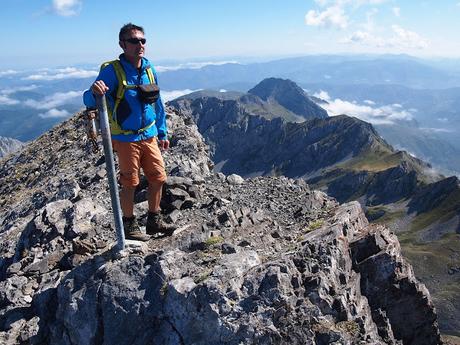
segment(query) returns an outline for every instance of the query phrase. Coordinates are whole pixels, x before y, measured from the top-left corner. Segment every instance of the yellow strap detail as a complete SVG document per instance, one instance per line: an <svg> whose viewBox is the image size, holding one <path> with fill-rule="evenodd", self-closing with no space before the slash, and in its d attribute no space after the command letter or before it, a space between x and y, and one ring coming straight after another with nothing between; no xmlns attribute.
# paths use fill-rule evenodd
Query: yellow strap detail
<svg viewBox="0 0 460 345"><path fill-rule="evenodd" d="M114 69L118 81L118 85L114 107L115 108L111 109L108 103L108 108L109 122L112 134L122 134L122 130L120 126L115 119L115 115L119 104L124 96L124 85L126 82L126 75L119 61L120 60L114 60L103 63L101 66L101 70L109 65L112 65Z"/></svg>
<svg viewBox="0 0 460 345"><path fill-rule="evenodd" d="M150 83L152 84L156 84L155 78L152 70L149 66L147 69L147 73L149 78Z"/></svg>
<svg viewBox="0 0 460 345"><path fill-rule="evenodd" d="M120 129L116 129L111 127L111 132L113 135L117 135L121 134L126 135L133 134L137 134L141 133L145 131L154 125L156 121L154 119L154 121L145 127L137 131L126 130Z"/></svg>

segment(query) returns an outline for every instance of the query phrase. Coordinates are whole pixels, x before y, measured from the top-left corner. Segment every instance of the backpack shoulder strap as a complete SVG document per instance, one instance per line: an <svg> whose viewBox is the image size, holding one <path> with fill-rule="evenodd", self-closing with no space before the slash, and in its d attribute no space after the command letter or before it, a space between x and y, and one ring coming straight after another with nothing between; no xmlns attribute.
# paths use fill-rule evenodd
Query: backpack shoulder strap
<svg viewBox="0 0 460 345"><path fill-rule="evenodd" d="M150 82L152 84L157 84L155 78L154 74L152 70L151 66L148 66L146 69L147 74Z"/></svg>
<svg viewBox="0 0 460 345"><path fill-rule="evenodd" d="M101 71L108 66L111 65L113 66L118 83L117 91L116 92L116 96L113 109L108 108L109 116L109 121L112 134L123 134L124 131L121 128L120 124L116 120L116 112L118 107L124 96L125 90L127 86L126 74L119 60L115 60L104 62L101 66Z"/></svg>
<svg viewBox="0 0 460 345"><path fill-rule="evenodd" d="M108 65L112 65L114 69L118 81L118 85L116 97L116 103L114 108L116 108L121 100L124 96L124 89L127 86L126 75L121 64L119 60L114 60L103 63L101 66L101 70L108 66Z"/></svg>

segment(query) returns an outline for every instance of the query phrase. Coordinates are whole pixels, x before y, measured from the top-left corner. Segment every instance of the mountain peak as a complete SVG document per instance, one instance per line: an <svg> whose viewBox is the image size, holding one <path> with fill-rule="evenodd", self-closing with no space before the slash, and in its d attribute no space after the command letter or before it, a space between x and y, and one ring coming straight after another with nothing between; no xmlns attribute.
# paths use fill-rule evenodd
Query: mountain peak
<svg viewBox="0 0 460 345"><path fill-rule="evenodd" d="M275 101L290 111L307 119L318 118L327 118L328 116L326 111L320 107L309 98L305 91L294 82L288 79L275 78L267 78L263 80L253 88L248 91L249 94L255 95L267 102Z"/></svg>
<svg viewBox="0 0 460 345"><path fill-rule="evenodd" d="M263 80L254 87L247 92L258 96L262 99L266 101L271 97L276 97L280 94L284 92L290 92L299 96L305 96L305 93L303 89L299 87L296 83L288 79L284 79L280 78L271 77Z"/></svg>

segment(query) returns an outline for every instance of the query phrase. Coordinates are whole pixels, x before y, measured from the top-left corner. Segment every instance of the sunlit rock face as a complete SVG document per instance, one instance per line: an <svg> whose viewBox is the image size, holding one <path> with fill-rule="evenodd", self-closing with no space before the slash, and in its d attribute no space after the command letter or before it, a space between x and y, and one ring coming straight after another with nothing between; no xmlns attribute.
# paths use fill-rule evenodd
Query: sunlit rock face
<svg viewBox="0 0 460 345"><path fill-rule="evenodd" d="M0 170L0 252L0 342L9 344L283 344L440 344L435 312L427 289L415 279L411 267L402 256L397 238L387 228L369 224L358 202L341 205L334 199L308 186L304 180L281 177L258 177L245 179L240 176L213 172L208 148L191 118L168 108L168 118L171 130L171 149L164 154L169 177L165 187L162 207L166 219L179 227L172 237L157 237L144 244L128 240L126 250L120 254L113 250L115 239L104 161L101 152L94 154L87 150L80 113L30 144L19 154L6 159ZM147 219L146 184L143 179L136 193L135 211L142 225Z"/></svg>

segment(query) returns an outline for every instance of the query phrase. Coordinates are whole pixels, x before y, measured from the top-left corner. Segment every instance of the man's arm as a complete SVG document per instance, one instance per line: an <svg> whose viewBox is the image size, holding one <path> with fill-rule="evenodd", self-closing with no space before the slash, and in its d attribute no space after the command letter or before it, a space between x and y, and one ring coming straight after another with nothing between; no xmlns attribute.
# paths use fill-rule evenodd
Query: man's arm
<svg viewBox="0 0 460 345"><path fill-rule="evenodd" d="M115 90L118 86L115 72L112 66L108 65L100 71L98 76L95 81L91 86L90 89L86 90L83 95L83 100L84 104L88 107L95 107L96 105L95 95L103 95L110 91Z"/></svg>
<svg viewBox="0 0 460 345"><path fill-rule="evenodd" d="M158 132L158 139L159 145L161 149L166 150L169 148L169 141L167 135L167 131L166 116L162 100L160 95L155 104L156 122L155 124L157 128ZM158 78L155 70L152 68L157 85L158 85Z"/></svg>
<svg viewBox="0 0 460 345"><path fill-rule="evenodd" d="M166 115L165 112L161 97L159 97L155 105L155 110L157 115L156 118L156 124L158 132L158 139L159 145L161 149L166 150L169 148L169 141L167 135Z"/></svg>

